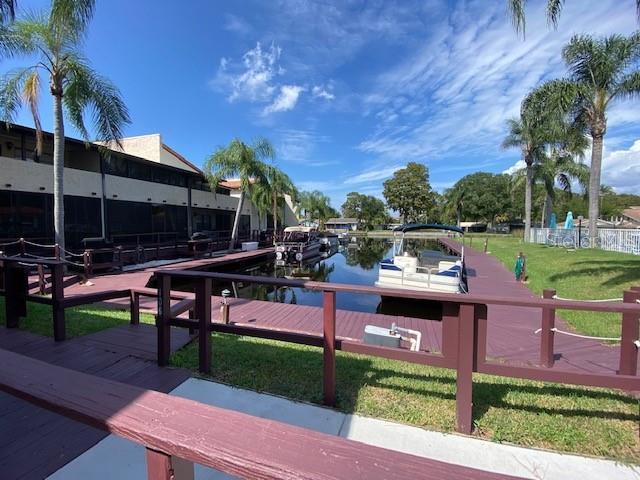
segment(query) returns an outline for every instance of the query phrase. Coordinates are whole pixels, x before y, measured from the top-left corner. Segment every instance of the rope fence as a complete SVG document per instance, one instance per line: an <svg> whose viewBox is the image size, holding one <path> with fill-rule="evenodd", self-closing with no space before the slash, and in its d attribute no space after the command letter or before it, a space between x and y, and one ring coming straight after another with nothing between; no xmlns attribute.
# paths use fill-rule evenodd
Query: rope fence
<svg viewBox="0 0 640 480"><path fill-rule="evenodd" d="M603 341L621 341L621 337L603 337L584 335L571 332L564 331L554 327L549 330L552 332L565 335L579 338L596 340ZM539 328L533 332L538 335L543 329ZM635 342L637 345L640 344L640 340Z"/></svg>
<svg viewBox="0 0 640 480"><path fill-rule="evenodd" d="M592 303L605 302L619 302L623 301L623 298L598 299L574 299L561 297L557 295L555 295L551 298L559 300L572 301L594 302Z"/></svg>

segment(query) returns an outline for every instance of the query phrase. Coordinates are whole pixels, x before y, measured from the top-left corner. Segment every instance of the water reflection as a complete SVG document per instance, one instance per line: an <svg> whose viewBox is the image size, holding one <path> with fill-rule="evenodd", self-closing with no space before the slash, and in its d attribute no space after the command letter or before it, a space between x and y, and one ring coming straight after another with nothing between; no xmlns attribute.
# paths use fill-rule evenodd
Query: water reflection
<svg viewBox="0 0 640 480"><path fill-rule="evenodd" d="M377 279L379 262L392 254L392 242L386 239L362 238L336 248L317 257L300 262L286 264L281 261L272 260L242 267L232 266L222 270L219 266L217 270L255 276L263 276L288 279L351 284L372 286ZM322 293L303 288L279 287L238 282L215 281L213 286L214 294L219 294L225 287L232 291L236 297L284 303L318 306L322 306ZM413 302L401 299L382 298L378 296L346 293L338 293L336 298L337 308L374 313L374 312L428 318L434 318L433 306L423 302ZM434 241L412 240L406 246L416 253L429 249L438 248Z"/></svg>

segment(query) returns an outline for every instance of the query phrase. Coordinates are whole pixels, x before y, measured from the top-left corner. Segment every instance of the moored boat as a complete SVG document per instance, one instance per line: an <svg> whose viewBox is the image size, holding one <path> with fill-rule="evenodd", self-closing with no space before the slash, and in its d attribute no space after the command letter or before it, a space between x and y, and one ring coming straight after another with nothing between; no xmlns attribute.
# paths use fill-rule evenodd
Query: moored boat
<svg viewBox="0 0 640 480"><path fill-rule="evenodd" d="M284 228L284 232L283 239L275 244L276 260L295 261L299 262L303 260L319 254L321 244L319 239L317 230L313 227L297 226Z"/></svg>

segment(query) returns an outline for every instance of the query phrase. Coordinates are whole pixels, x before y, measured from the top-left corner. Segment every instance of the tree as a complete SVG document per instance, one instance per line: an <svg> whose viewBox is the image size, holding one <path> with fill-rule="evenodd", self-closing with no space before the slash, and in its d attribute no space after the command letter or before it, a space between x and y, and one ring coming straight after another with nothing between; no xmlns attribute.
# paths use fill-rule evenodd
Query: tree
<svg viewBox="0 0 640 480"><path fill-rule="evenodd" d="M510 177L505 174L494 174L483 172L479 172L464 176L452 187L446 191L445 196L447 204L447 212L454 213L459 221L463 219L469 221L484 221L491 224L498 219L506 218L511 207L510 190Z"/></svg>
<svg viewBox="0 0 640 480"><path fill-rule="evenodd" d="M298 192L294 183L288 175L274 165L267 165L266 170L266 175L270 188L272 212L273 217L274 231L278 231L278 213L283 210L281 208L285 195L289 195L295 202Z"/></svg>
<svg viewBox="0 0 640 480"><path fill-rule="evenodd" d="M15 17L15 10L16 4L15 0L0 0L0 23L6 22L7 20L12 21Z"/></svg>
<svg viewBox="0 0 640 480"><path fill-rule="evenodd" d="M595 39L588 35L575 35L563 50L563 57L570 74L568 79L547 82L541 88L547 91L549 111L561 112L568 109L577 122L585 124L592 140L592 150L589 183L589 236L593 244L598 236L596 227L599 214L601 172L604 136L607 129L607 111L616 101L640 96L640 31L628 37L617 35Z"/></svg>
<svg viewBox="0 0 640 480"><path fill-rule="evenodd" d="M95 72L81 53L80 47L94 10L94 0L53 0L51 11L47 13L27 15L0 29L0 51L6 57L27 56L35 61L25 68L21 68L4 75L0 81L0 115L6 122L11 122L24 102L28 104L33 116L36 132L38 154L42 149L42 132L38 109L39 99L43 75L47 77L49 89L53 99L54 150L53 155L54 197L54 222L55 242L65 249L64 226L64 113L85 140L89 141L89 134L85 124L84 114L89 109L96 132L101 141L120 143L124 126L130 122L128 112L117 88L109 81Z"/></svg>
<svg viewBox="0 0 640 480"><path fill-rule="evenodd" d="M372 230L377 225L385 223L388 218L385 205L383 201L370 195L364 195L357 192L350 192L347 197L341 208L344 217L356 218L359 224L366 230Z"/></svg>
<svg viewBox="0 0 640 480"><path fill-rule="evenodd" d="M299 194L299 207L303 214L305 219L311 221L317 221L319 225L320 229L324 228L324 224L327 219L338 216L338 212L331 206L329 197L323 194L322 192L316 190L311 192L304 191Z"/></svg>
<svg viewBox="0 0 640 480"><path fill-rule="evenodd" d="M238 176L240 180L240 195L233 225L229 248L234 250L238 236L238 230L245 197L250 195L256 184L268 185L265 160L274 158L275 154L274 148L269 141L263 138L259 138L253 144L249 145L238 139L232 140L227 147L221 147L206 160L203 170L214 193L221 179Z"/></svg>
<svg viewBox="0 0 640 480"><path fill-rule="evenodd" d="M429 213L433 208L435 203L434 196L429 183L429 175L427 166L413 162L409 162L404 169L397 170L392 177L383 183L384 187L383 194L387 202L388 207L398 212L402 218L404 222L416 222L422 219L426 221Z"/></svg>
<svg viewBox="0 0 640 480"><path fill-rule="evenodd" d="M526 0L507 0L507 7L513 24L517 32L525 34L525 8ZM546 14L548 23L556 29L562 9L565 0L547 0ZM637 15L640 20L640 0L635 0Z"/></svg>

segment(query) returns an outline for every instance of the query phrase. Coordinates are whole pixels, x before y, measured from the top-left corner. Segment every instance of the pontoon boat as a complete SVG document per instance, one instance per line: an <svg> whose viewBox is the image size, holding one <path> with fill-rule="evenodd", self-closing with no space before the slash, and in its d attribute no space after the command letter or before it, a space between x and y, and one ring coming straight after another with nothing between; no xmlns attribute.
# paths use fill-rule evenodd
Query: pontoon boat
<svg viewBox="0 0 640 480"><path fill-rule="evenodd" d="M378 281L374 285L381 287L398 288L421 291L463 293L467 291L466 286L464 266L464 246L459 257L448 255L436 250L430 250L424 251L417 255L412 254L406 249L405 234L411 232L429 230L447 232L462 235L463 231L458 227L433 224L409 224L394 228L394 238L393 257L380 261Z"/></svg>
<svg viewBox="0 0 640 480"><path fill-rule="evenodd" d="M316 229L312 227L298 226L284 228L283 240L275 243L276 256L276 260L295 261L299 262L305 259L318 255L321 246Z"/></svg>

